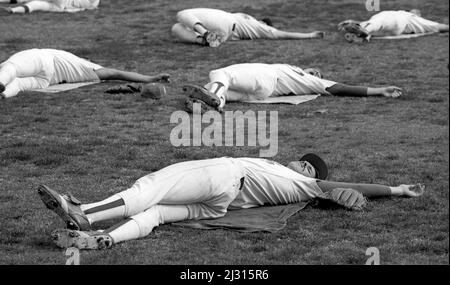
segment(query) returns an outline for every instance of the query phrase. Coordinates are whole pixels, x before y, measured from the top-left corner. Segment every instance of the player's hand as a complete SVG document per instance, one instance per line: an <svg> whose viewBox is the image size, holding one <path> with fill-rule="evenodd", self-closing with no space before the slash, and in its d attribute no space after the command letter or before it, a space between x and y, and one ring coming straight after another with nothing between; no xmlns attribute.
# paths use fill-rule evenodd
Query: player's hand
<svg viewBox="0 0 450 285"><path fill-rule="evenodd" d="M165 83L169 83L170 81L170 75L165 73L161 74L160 73L157 77L157 80L156 81Z"/></svg>
<svg viewBox="0 0 450 285"><path fill-rule="evenodd" d="M312 38L317 38L321 39L324 38L325 34L325 32L319 31L314 31L316 32L312 32Z"/></svg>
<svg viewBox="0 0 450 285"><path fill-rule="evenodd" d="M402 94L402 89L398 87L392 86L384 88L383 88L382 92L381 92L383 96L388 97L396 98L401 96Z"/></svg>
<svg viewBox="0 0 450 285"><path fill-rule="evenodd" d="M419 197L423 195L425 189L425 185L418 183L420 184L408 185L403 184L398 186L400 189L401 187L404 196L412 198Z"/></svg>

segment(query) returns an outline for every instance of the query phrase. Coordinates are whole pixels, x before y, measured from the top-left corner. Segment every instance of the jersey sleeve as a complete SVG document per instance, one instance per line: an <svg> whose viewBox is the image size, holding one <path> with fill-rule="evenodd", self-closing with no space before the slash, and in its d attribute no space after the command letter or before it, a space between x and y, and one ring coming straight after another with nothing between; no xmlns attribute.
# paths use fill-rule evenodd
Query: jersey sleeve
<svg viewBox="0 0 450 285"><path fill-rule="evenodd" d="M322 79L316 77L315 79L314 80L314 87L317 87L318 89L318 93L324 95L333 95L327 91L328 88L338 83L330 80ZM313 77L315 77L315 76L310 75Z"/></svg>
<svg viewBox="0 0 450 285"><path fill-rule="evenodd" d="M259 21L253 17L249 15L241 13L237 13L233 15L235 15L236 27L236 31L238 34L240 39L276 39L275 32L278 31L274 28L265 24L265 23Z"/></svg>

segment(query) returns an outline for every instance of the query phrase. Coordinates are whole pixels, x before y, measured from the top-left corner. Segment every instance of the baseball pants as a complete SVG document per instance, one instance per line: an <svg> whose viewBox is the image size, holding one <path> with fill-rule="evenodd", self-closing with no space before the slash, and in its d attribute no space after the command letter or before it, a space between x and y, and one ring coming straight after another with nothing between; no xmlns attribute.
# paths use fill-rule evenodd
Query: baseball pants
<svg viewBox="0 0 450 285"><path fill-rule="evenodd" d="M6 88L3 94L8 98L17 95L20 91L45 88L49 86L54 72L54 65L52 56L37 50L27 50L15 54L6 61L0 65L0 82L4 84Z"/></svg>
<svg viewBox="0 0 450 285"><path fill-rule="evenodd" d="M237 162L230 158L221 158L212 160L192 161L175 164L149 175L142 177L129 189L117 194L125 202L125 216L135 220L140 227L140 237L148 235L155 226L165 223L190 219L211 219L224 216L229 205L239 193L244 175L242 169Z"/></svg>
<svg viewBox="0 0 450 285"><path fill-rule="evenodd" d="M207 30L219 33L226 38L229 38L232 34L234 26L234 21L232 17L229 13L222 11L211 9L189 9L178 12L176 16L178 22L172 28L172 33L181 40L192 42L196 39L195 38L202 35L194 31L194 26L199 23Z"/></svg>

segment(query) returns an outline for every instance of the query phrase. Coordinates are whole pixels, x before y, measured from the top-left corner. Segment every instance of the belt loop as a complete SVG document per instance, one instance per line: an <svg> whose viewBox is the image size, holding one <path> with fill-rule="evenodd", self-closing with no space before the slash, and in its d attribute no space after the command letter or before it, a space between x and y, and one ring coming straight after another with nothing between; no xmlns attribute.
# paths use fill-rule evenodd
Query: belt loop
<svg viewBox="0 0 450 285"><path fill-rule="evenodd" d="M236 25L234 22L232 29L232 31L235 31Z"/></svg>

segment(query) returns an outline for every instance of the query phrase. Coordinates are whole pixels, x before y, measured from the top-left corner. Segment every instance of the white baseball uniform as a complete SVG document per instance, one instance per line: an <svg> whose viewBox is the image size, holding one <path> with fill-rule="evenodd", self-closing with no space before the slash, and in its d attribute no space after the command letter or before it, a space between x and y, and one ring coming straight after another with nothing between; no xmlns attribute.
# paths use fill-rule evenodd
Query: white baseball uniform
<svg viewBox="0 0 450 285"><path fill-rule="evenodd" d="M228 101L262 100L272 96L293 95L301 95L318 94L331 95L326 89L336 84L335 82L319 78L304 72L301 68L286 64L244 63L246 64L238 64L211 71L209 75L210 82L204 87L209 89L213 82L219 82L223 84L225 88L225 99Z"/></svg>
<svg viewBox="0 0 450 285"><path fill-rule="evenodd" d="M141 178L128 190L118 193L125 203L125 216L131 217L149 209L156 205L186 205L189 211L188 219L205 219L223 217L229 208L230 210L255 207L265 205L280 205L305 201L317 196L321 191L314 178L309 178L275 162L264 159L254 158L237 158L224 157L220 158L182 162L167 167Z"/></svg>
<svg viewBox="0 0 450 285"><path fill-rule="evenodd" d="M79 12L79 11L95 9L99 6L100 0L33 0L31 1L25 1L28 3L24 4L29 8L29 12L37 11L60 12Z"/></svg>
<svg viewBox="0 0 450 285"><path fill-rule="evenodd" d="M269 38L275 38L274 32L276 29L261 22L249 15L241 13L231 13L216 9L202 8L196 8L192 9L189 9L178 12L177 17L178 22L185 26L188 30L193 31L194 24L201 23L207 30L219 33L227 39L234 40L248 39Z"/></svg>
<svg viewBox="0 0 450 285"><path fill-rule="evenodd" d="M100 80L94 71L103 67L65 51L52 49L30 49L14 54L7 60L0 64L0 82L4 84L6 88L3 94L7 97L11 97L16 95L22 91L45 88L51 85L63 83L69 83L95 81Z"/></svg>
<svg viewBox="0 0 450 285"><path fill-rule="evenodd" d="M402 11L383 11L373 16L367 21L361 22L361 26L367 30L372 36L389 36L405 34L418 34L432 32L439 32L439 23L425 19L413 13L401 10Z"/></svg>

